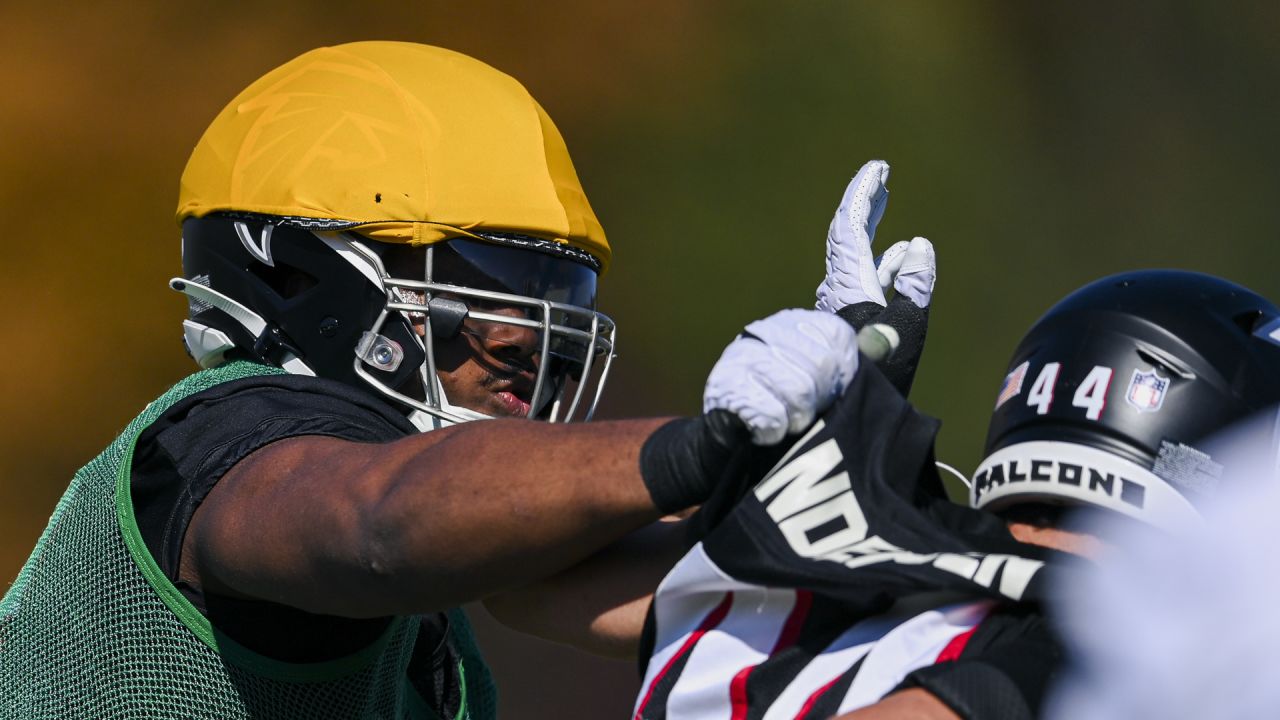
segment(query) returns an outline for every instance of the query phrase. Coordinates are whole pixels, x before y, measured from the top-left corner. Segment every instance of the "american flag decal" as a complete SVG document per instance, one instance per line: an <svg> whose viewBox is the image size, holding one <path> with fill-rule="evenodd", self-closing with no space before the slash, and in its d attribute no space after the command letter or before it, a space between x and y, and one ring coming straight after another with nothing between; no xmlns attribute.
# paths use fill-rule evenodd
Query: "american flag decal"
<svg viewBox="0 0 1280 720"><path fill-rule="evenodd" d="M1021 393L1023 384L1029 365L1029 361L1024 361L1006 376L1003 383L996 402L995 409L999 409L1004 403Z"/></svg>

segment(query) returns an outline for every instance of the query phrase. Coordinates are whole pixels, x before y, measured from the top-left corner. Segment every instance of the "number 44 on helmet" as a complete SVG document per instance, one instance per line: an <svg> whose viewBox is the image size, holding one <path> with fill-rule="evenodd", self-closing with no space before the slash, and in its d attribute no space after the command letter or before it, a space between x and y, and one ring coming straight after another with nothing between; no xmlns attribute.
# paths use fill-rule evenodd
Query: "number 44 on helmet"
<svg viewBox="0 0 1280 720"><path fill-rule="evenodd" d="M1255 292L1216 277L1186 271L1152 270L1116 275L1087 285L1056 304L1033 326L1016 348L992 416L983 460L975 474L969 496L972 506L996 510L1022 503L1085 505L1103 508L1165 527L1196 516L1196 503L1217 484L1223 467L1203 449L1203 441L1225 426L1280 404L1280 309Z"/></svg>

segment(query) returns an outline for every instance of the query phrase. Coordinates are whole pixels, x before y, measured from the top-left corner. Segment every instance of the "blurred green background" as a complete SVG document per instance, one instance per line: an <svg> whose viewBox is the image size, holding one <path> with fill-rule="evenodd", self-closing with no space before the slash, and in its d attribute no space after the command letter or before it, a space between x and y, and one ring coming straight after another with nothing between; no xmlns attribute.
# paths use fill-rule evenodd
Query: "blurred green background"
<svg viewBox="0 0 1280 720"><path fill-rule="evenodd" d="M784 306L809 306L822 270L824 232L846 182L865 159L882 156L893 164L892 195L877 247L921 233L937 246L940 269L930 340L912 399L945 422L938 455L968 473L979 460L985 424L1011 348L1029 323L1066 291L1103 274L1152 265L1216 272L1275 298L1280 148L1275 137L1280 91L1280 5L1266 3L764 2L529 3L156 1L76 3L53 1L0 6L0 159L0 220L9 254L0 266L0 383L0 575L13 578L72 472L101 449L143 405L192 368L179 343L185 301L164 286L181 269L173 213L181 168L204 126L235 93L268 69L314 46L360 39L404 39L442 45L477 56L523 81L557 121L615 250L614 267L603 283L602 308L620 322L620 356L603 411L606 416L696 412L703 379L725 343L748 321ZM631 705L635 669L501 633L486 624L509 718L622 716Z"/></svg>

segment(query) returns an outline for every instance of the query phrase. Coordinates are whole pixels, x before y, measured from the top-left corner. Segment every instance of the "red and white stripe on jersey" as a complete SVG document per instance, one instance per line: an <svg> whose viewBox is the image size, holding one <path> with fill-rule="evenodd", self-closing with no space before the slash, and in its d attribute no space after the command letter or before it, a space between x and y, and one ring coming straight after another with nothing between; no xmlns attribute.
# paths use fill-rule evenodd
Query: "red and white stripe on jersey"
<svg viewBox="0 0 1280 720"><path fill-rule="evenodd" d="M675 718L705 720L789 720L807 717L819 705L826 712L848 712L877 702L913 670L958 656L965 642L993 605L990 601L969 602L921 610L901 610L862 620L842 631L815 654L803 654L783 669L790 674L782 683L771 682L769 693L756 692L748 708L747 687L757 669L797 644L810 609L811 595L803 590L764 587L740 582L718 568L699 543L677 564L660 585L654 600L655 644L633 714L636 719ZM844 693L838 703L829 693Z"/></svg>

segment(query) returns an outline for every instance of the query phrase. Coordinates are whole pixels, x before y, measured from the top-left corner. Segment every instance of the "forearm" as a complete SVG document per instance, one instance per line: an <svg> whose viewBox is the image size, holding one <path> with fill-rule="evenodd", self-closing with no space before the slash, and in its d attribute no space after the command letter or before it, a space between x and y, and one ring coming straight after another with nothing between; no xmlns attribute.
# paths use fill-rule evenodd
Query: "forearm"
<svg viewBox="0 0 1280 720"><path fill-rule="evenodd" d="M664 419L558 426L512 420L485 421L411 437L386 445L365 445L318 437L295 438L262 449L235 467L196 514L192 530L204 537L200 576L216 590L285 603L313 611L359 617L435 610L533 582L566 569L619 537L660 517L638 469L640 448ZM220 504L238 504L219 519Z"/></svg>
<svg viewBox="0 0 1280 720"><path fill-rule="evenodd" d="M960 720L960 716L927 691L916 688L893 693L875 704L840 716L834 720Z"/></svg>
<svg viewBox="0 0 1280 720"><path fill-rule="evenodd" d="M419 471L412 453L395 469L397 477L376 510L379 540L372 552L385 590L398 597L435 596L447 588L446 604L528 584L568 568L623 535L660 517L640 474L639 451L645 440L664 421L646 420L559 427L516 421L496 421L476 427L484 432L459 432L434 447L432 469Z"/></svg>
<svg viewBox="0 0 1280 720"><path fill-rule="evenodd" d="M618 658L634 658L653 593L662 579L684 551L685 521L670 519L637 530L563 572L533 584L487 598L484 605L499 621L513 629L600 655Z"/></svg>

